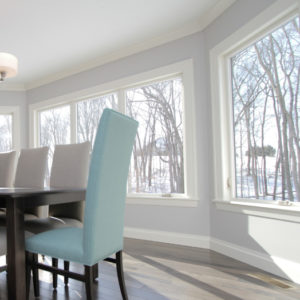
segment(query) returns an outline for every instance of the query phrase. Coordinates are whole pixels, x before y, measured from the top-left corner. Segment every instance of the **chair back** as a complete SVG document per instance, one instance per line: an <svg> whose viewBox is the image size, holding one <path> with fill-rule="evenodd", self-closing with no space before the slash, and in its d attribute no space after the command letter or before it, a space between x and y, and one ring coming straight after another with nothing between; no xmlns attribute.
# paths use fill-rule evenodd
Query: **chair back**
<svg viewBox="0 0 300 300"><path fill-rule="evenodd" d="M55 146L50 178L50 187L61 188L86 188L89 166L90 152L91 146L90 142L84 142L84 143L60 145ZM49 206L49 216L71 218L83 222L84 208L84 201L71 203L52 205Z"/></svg>
<svg viewBox="0 0 300 300"><path fill-rule="evenodd" d="M12 152L0 153L0 187L12 187L13 185L15 173L16 163L17 159L16 151L10 151Z"/></svg>
<svg viewBox="0 0 300 300"><path fill-rule="evenodd" d="M40 148L22 149L18 160L15 179L14 186L17 187L21 187L40 188L44 187L45 178L47 169L47 163L49 147L42 147ZM31 208L26 208L24 212L27 213L33 214L38 217L43 217L43 207L35 207Z"/></svg>
<svg viewBox="0 0 300 300"><path fill-rule="evenodd" d="M100 120L92 154L88 180L84 221L83 236L83 247L85 260L91 265L102 259L107 257L123 248L123 233L125 204L127 185L127 179L131 155L138 124L135 120L110 109L105 109Z"/></svg>

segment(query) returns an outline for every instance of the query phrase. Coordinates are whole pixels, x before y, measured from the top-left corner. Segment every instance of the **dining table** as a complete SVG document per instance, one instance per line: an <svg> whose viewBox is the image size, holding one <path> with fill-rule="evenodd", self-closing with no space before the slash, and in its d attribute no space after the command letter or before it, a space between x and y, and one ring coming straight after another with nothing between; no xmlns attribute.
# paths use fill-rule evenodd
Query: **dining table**
<svg viewBox="0 0 300 300"><path fill-rule="evenodd" d="M80 201L84 201L86 191L85 189L61 188L51 188L0 188L0 208L6 208L6 219L7 241L7 290L9 300L26 300L26 276L25 253L25 237L24 214L24 209L28 207L33 207L54 204L60 204Z"/></svg>

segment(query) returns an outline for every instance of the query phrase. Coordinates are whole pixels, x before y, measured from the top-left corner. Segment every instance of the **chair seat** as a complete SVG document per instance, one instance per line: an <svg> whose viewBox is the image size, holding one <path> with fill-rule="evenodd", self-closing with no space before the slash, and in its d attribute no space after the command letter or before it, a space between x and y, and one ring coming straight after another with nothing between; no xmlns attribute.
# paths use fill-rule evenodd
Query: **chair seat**
<svg viewBox="0 0 300 300"><path fill-rule="evenodd" d="M25 230L36 234L55 229L70 227L75 227L80 228L84 225L80 221L75 219L69 218L61 218L50 217L46 218L40 218L36 219L28 220L25 221Z"/></svg>
<svg viewBox="0 0 300 300"><path fill-rule="evenodd" d="M6 226L6 211L0 211L0 226ZM25 213L24 215L24 219L25 221L30 220L38 219L38 217L37 216L33 214Z"/></svg>
<svg viewBox="0 0 300 300"><path fill-rule="evenodd" d="M26 239L25 244L26 250L33 253L38 253L44 255L66 260L80 263L85 264L83 253L83 232L82 228L68 227L70 228L64 228L56 229L37 234L30 237Z"/></svg>

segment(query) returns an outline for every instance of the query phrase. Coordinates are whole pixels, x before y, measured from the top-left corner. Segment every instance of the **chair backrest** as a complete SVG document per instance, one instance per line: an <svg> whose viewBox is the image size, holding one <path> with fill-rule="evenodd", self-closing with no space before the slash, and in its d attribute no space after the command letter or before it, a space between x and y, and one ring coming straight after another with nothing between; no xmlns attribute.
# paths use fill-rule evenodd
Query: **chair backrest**
<svg viewBox="0 0 300 300"><path fill-rule="evenodd" d="M14 186L17 187L26 187L39 188L44 187L45 178L46 174L47 166L48 153L49 149L48 147L42 147L40 148L22 149L18 160L15 179ZM43 207L34 207L25 209L25 213L35 214L38 218L43 216Z"/></svg>
<svg viewBox="0 0 300 300"><path fill-rule="evenodd" d="M131 155L138 124L135 120L110 109L105 109L102 115L99 125L92 154L89 172L86 199L83 235L83 240L84 258L88 265L93 265L98 261L122 249L123 247L123 233L125 204L127 185L127 179Z"/></svg>
<svg viewBox="0 0 300 300"><path fill-rule="evenodd" d="M90 153L91 146L90 142L84 142L84 143L61 145L56 145L54 152L52 165L50 179L50 186L59 188L63 187L68 188L85 188L87 184L87 180L89 167ZM51 205L49 207L49 216L73 218L83 222L84 206L84 202L74 202L74 203Z"/></svg>
<svg viewBox="0 0 300 300"><path fill-rule="evenodd" d="M12 152L0 153L0 187L12 187L13 185L15 173L16 163L17 159L16 151L10 151Z"/></svg>

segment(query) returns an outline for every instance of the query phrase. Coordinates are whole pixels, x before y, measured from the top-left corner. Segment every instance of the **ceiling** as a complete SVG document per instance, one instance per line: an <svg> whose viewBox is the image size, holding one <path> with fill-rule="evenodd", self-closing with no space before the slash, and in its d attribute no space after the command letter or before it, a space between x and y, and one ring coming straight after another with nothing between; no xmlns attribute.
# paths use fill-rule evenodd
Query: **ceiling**
<svg viewBox="0 0 300 300"><path fill-rule="evenodd" d="M19 59L19 74L14 78L10 78L0 85L0 89L30 89L104 63L162 43L201 30L226 9L235 0L41 0L28 0L24 1L16 0L0 0L1 7L0 16L0 52L8 52L14 54Z"/></svg>

